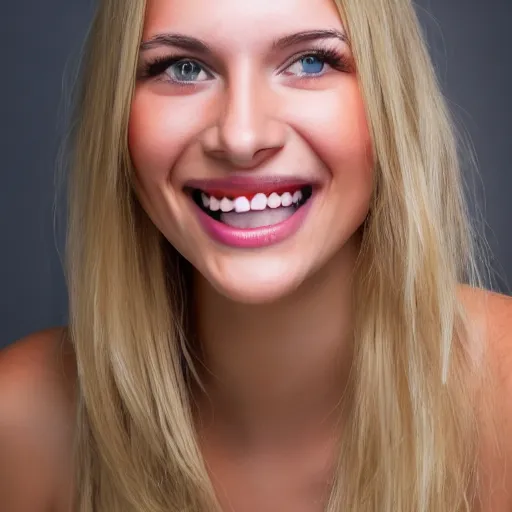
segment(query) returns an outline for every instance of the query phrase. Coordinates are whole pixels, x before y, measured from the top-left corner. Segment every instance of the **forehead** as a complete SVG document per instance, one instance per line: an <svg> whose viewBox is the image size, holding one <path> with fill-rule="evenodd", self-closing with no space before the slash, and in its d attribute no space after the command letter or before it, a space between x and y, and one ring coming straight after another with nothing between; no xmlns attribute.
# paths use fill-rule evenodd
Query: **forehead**
<svg viewBox="0 0 512 512"><path fill-rule="evenodd" d="M148 0L144 28L144 38L172 30L188 35L214 39L221 44L223 40L228 44L234 40L238 46L257 44L269 38L303 30L323 28L334 28L343 31L343 26L339 12L333 0Z"/></svg>

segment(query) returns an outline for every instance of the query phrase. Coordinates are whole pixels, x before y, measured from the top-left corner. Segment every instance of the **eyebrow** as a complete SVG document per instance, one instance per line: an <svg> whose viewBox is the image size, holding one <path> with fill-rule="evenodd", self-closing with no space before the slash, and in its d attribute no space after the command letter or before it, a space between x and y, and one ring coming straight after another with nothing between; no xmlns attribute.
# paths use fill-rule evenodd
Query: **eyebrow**
<svg viewBox="0 0 512 512"><path fill-rule="evenodd" d="M213 52L209 45L199 39L181 34L171 33L162 33L154 36L147 40L142 42L140 46L140 51L145 51L162 46L178 47L187 50L208 54L212 54ZM302 43L322 39L337 39L348 44L348 38L343 32L335 29L326 29L322 30L315 30L303 31L285 36L274 40L271 48L281 50Z"/></svg>
<svg viewBox="0 0 512 512"><path fill-rule="evenodd" d="M198 39L188 36L180 34L162 33L164 34L158 34L147 40L142 42L140 46L140 51L144 51L163 46L168 46L177 47L188 50L206 53L212 53L211 48L205 43Z"/></svg>
<svg viewBox="0 0 512 512"><path fill-rule="evenodd" d="M348 44L348 39L344 32L334 29L326 29L322 30L317 30L303 31L276 39L272 46L275 49L284 49L297 44L322 39L337 39L347 44Z"/></svg>

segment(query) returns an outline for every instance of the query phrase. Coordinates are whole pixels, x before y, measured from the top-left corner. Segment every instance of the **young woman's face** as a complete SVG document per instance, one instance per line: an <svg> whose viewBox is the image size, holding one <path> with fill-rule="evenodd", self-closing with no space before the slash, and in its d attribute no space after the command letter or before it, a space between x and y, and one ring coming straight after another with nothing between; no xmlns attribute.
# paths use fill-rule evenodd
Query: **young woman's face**
<svg viewBox="0 0 512 512"><path fill-rule="evenodd" d="M141 47L138 79L130 117L129 144L136 175L137 194L148 215L174 247L221 293L241 302L272 301L289 293L346 247L366 217L372 190L372 167L371 144L363 103L343 23L332 0L149 0Z"/></svg>

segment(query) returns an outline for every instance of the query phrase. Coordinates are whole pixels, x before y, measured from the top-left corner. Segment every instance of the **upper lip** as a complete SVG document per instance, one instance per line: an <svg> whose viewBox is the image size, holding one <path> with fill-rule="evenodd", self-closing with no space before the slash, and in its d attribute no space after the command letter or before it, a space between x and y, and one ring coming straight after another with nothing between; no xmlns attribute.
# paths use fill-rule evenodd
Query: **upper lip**
<svg viewBox="0 0 512 512"><path fill-rule="evenodd" d="M192 189L198 189L210 195L237 196L246 194L267 193L290 189L296 189L308 186L315 186L314 181L309 179L274 176L264 177L246 177L234 176L229 178L209 179L198 179L190 180L185 183L185 188Z"/></svg>

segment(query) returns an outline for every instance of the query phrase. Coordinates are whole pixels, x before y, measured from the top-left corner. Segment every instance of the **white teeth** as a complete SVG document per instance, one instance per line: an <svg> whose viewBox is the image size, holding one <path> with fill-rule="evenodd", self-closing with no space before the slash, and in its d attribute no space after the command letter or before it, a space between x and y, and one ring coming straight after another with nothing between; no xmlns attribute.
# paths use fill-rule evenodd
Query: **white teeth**
<svg viewBox="0 0 512 512"><path fill-rule="evenodd" d="M301 199L302 201L302 191L298 190L293 194L292 198L292 202L294 203L298 203Z"/></svg>
<svg viewBox="0 0 512 512"><path fill-rule="evenodd" d="M283 207L287 207L292 205L293 201L292 196L289 192L285 192L281 197L281 204Z"/></svg>
<svg viewBox="0 0 512 512"><path fill-rule="evenodd" d="M281 204L281 198L277 193L273 193L269 196L268 200L267 205L270 208L277 208L282 205Z"/></svg>
<svg viewBox="0 0 512 512"><path fill-rule="evenodd" d="M234 200L234 208L237 213L247 212L251 210L251 205L246 197L239 197Z"/></svg>
<svg viewBox="0 0 512 512"><path fill-rule="evenodd" d="M216 198L212 196L211 198L210 196L210 205L209 207L211 211L218 211L220 208L220 201Z"/></svg>
<svg viewBox="0 0 512 512"><path fill-rule="evenodd" d="M220 211L224 213L228 213L234 210L237 213L243 213L251 211L262 211L267 208L274 209L281 207L281 206L286 208L298 204L303 198L302 190L296 190L293 194L289 192L285 192L280 195L274 192L267 197L264 193L258 193L249 201L247 197L242 196L231 199L224 197L218 200L215 196L210 196L201 191L201 200L203 207L208 209L213 212Z"/></svg>
<svg viewBox="0 0 512 512"><path fill-rule="evenodd" d="M210 199L206 194L202 193L201 192L201 197L203 206L206 208L208 208L210 205Z"/></svg>
<svg viewBox="0 0 512 512"><path fill-rule="evenodd" d="M225 197L220 202L220 210L225 213L228 212L232 211L234 208L234 206L233 201Z"/></svg>
<svg viewBox="0 0 512 512"><path fill-rule="evenodd" d="M257 193L253 198L250 205L251 209L251 210L260 211L264 210L267 206L267 197L262 193Z"/></svg>

